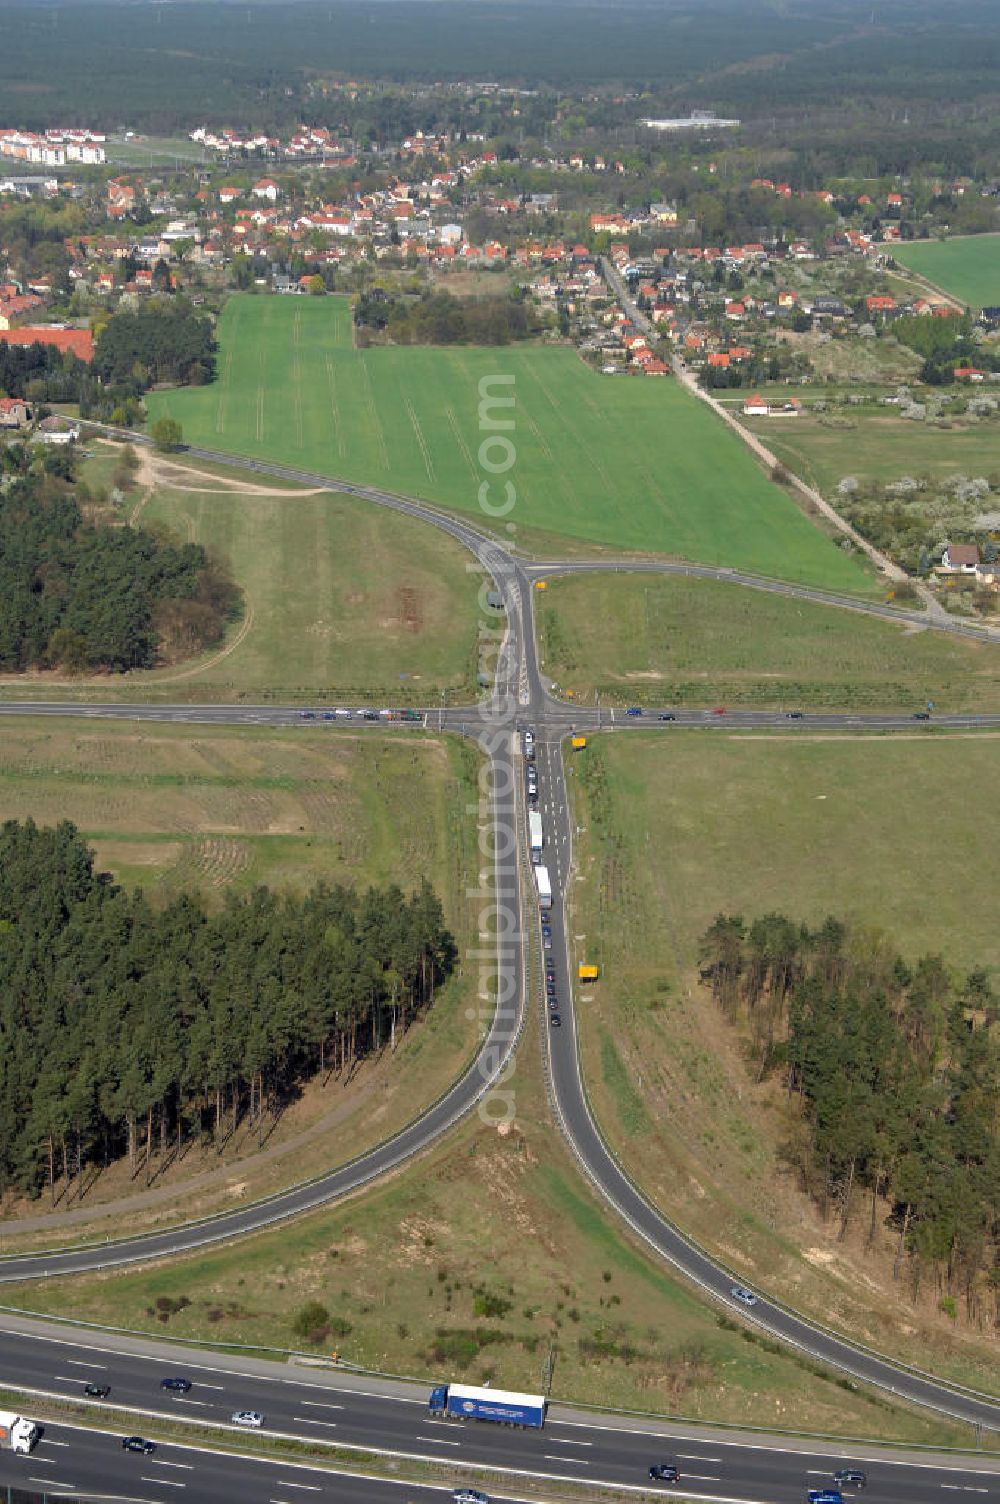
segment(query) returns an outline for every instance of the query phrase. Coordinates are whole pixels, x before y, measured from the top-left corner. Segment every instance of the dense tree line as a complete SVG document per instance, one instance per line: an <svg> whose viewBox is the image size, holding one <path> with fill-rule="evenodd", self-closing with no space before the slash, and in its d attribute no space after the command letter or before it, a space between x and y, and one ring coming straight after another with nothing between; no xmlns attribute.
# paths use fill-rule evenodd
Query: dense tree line
<svg viewBox="0 0 1000 1504"><path fill-rule="evenodd" d="M188 655L219 639L238 605L239 591L199 544L175 544L142 529L87 523L69 484L53 477L30 475L18 479L0 494L0 666L7 671L41 667L121 671L155 666L165 652L171 656ZM63 460L66 451L54 451Z"/></svg>
<svg viewBox="0 0 1000 1504"><path fill-rule="evenodd" d="M842 1238L864 1202L869 1246L875 1242L880 1214L896 1232L896 1277L907 1259L915 1295L923 1272L933 1272L943 1291L942 1308L955 1315L955 1296L963 1299L969 1319L1000 1322L1000 1008L981 970L956 983L938 955L925 955L912 968L892 948L852 933L833 917L814 931L776 913L746 924L738 917L719 915L701 940L702 974L727 1017L746 1020L759 1073L780 1072L800 1126L788 1150L806 1188L826 1213L837 1213ZM985 1291L992 1291L992 1312L984 1305Z"/></svg>
<svg viewBox="0 0 1000 1504"><path fill-rule="evenodd" d="M88 367L71 352L62 353L52 346L37 344L22 346L2 342L0 346L0 393L10 397L20 397L35 402L78 402Z"/></svg>
<svg viewBox="0 0 1000 1504"><path fill-rule="evenodd" d="M499 345L538 335L541 325L535 309L516 294L460 299L445 291L427 292L416 298L397 297L376 289L361 295L355 306L355 323L359 328L377 331L396 344L458 344Z"/></svg>
<svg viewBox="0 0 1000 1504"><path fill-rule="evenodd" d="M48 829L11 821L0 827L0 1178L33 1194L61 1179L79 1191L86 1168L127 1153L133 1175L144 1169L146 1183L191 1134L210 1134L220 1141L247 1117L261 1131L266 1114L317 1071L349 1068L361 1054L394 1042L454 968L456 949L434 892L426 881L408 898L396 887L358 891L319 884L303 897L258 889L246 897L228 896L221 912L209 913L196 895L186 894L155 911L141 893L126 893L94 869L94 856L71 823Z"/></svg>
<svg viewBox="0 0 1000 1504"><path fill-rule="evenodd" d="M136 309L119 309L101 330L96 343L93 365L94 373L106 384L138 382L141 389L160 382L203 384L214 376L216 345L211 320L198 312L186 297L154 296Z"/></svg>

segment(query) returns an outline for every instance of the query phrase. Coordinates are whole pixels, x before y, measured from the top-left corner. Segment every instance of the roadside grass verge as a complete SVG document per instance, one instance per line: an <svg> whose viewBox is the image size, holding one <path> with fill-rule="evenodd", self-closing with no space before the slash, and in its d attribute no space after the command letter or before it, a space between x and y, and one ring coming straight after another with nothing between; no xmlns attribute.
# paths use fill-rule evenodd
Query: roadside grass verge
<svg viewBox="0 0 1000 1504"><path fill-rule="evenodd" d="M426 875L440 895L461 956L472 941L475 913L466 895L478 866L475 822L465 811L475 800L477 761L474 749L454 738L411 733L403 737L312 729L201 727L21 718L6 722L0 744L0 819L33 817L40 824L71 818L95 849L98 867L157 903L196 887L210 905L263 884L302 890L319 880L360 885L396 881L407 892ZM5 1204L1 1227L4 1252L121 1236L123 1215L131 1231L150 1230L256 1199L336 1166L402 1127L456 1079L478 1046L479 1022L468 1016L473 980L461 967L427 1012L403 1036L394 1055L387 1049L345 1078L334 1072L305 1086L301 1095L281 1105L259 1154L256 1132L245 1126L220 1149L211 1141L192 1141L181 1158L155 1179L152 1194L130 1183L127 1163L101 1169L81 1205L61 1197L55 1212L72 1214L64 1223L48 1220L49 1202Z"/></svg>
<svg viewBox="0 0 1000 1504"><path fill-rule="evenodd" d="M1000 781L993 736L713 735L672 730L668 735L631 734L595 739L570 764L579 878L572 891L572 932L579 937L577 958L599 963L602 975L579 1008L584 1074L595 1111L617 1153L656 1204L741 1277L829 1325L909 1363L994 1393L998 1390L994 1342L941 1313L928 1291L891 1278L896 1234L879 1220L874 1253L868 1254L859 1216L844 1241L800 1190L784 1150L795 1131L779 1077L756 1088L738 1033L723 1021L698 977L698 939L719 911L751 918L777 911L815 926L829 914L856 924L876 947L884 936L910 960L937 951L959 971L1000 966L990 875ZM650 1131L637 1135L617 1064L604 1049L607 1035L651 1123Z"/></svg>
<svg viewBox="0 0 1000 1504"><path fill-rule="evenodd" d="M595 375L567 348L541 345L483 348L352 348L348 300L336 297L306 300L241 295L228 300L219 322L220 376L210 387L149 394L150 417L169 415L181 422L186 442L274 460L420 497L482 518L478 488L487 480L492 502L505 498L497 467L515 487L516 506L497 526L536 529L586 542L671 554L864 593L878 587L859 562L821 533L761 471L742 444L700 403L671 381L611 380ZM488 427L480 429L480 399L486 400ZM489 427L491 419L515 425L509 433ZM512 399L512 407L488 404Z"/></svg>
<svg viewBox="0 0 1000 1504"><path fill-rule="evenodd" d="M172 1336L289 1347L297 1312L314 1300L328 1312L329 1331L315 1346L364 1367L438 1380L443 1376L537 1392L551 1360L554 1398L700 1419L926 1442L968 1444L964 1429L895 1406L764 1342L704 1306L699 1296L629 1241L582 1182L551 1122L540 1076L537 1031L533 1021L518 1057L516 1124L504 1134L471 1117L414 1165L387 1182L336 1207L250 1239L145 1269L7 1287L7 1303L42 1314L60 1314Z"/></svg>
<svg viewBox="0 0 1000 1504"><path fill-rule="evenodd" d="M987 710L1000 707L1000 646L972 641L807 601L800 601L722 582L640 574L617 574L555 577L535 599L540 654L547 674L578 700L607 704L714 705L840 709L922 709L928 700L941 710Z"/></svg>

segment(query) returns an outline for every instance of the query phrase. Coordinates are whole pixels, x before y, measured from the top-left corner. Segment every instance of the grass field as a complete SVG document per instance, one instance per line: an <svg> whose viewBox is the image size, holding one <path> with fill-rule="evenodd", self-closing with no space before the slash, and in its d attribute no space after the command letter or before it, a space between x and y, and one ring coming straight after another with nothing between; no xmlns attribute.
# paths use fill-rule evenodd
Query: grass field
<svg viewBox="0 0 1000 1504"><path fill-rule="evenodd" d="M157 671L91 678L11 677L0 682L0 696L37 695L41 681L54 697L214 701L236 700L331 703L341 699L437 705L443 693L471 698L475 695L479 574L470 570L470 556L456 541L407 517L330 493L314 494L299 488L249 484L238 472L220 467L172 463L142 451L142 475L123 502L122 513L145 526L162 527L181 540L198 542L222 559L244 592L244 613L228 630L224 642L201 655ZM82 467L82 477L95 494L107 491L118 456L113 446L98 445Z"/></svg>
<svg viewBox="0 0 1000 1504"><path fill-rule="evenodd" d="M915 1363L996 1391L995 1343L941 1316L925 1288L918 1303L891 1276L895 1237L881 1229L875 1258L865 1254L863 1227L839 1242L837 1220L825 1224L783 1159L782 1146L792 1129L779 1081L755 1087L737 1033L722 1021L697 975L697 941L717 912L742 913L747 919L777 911L814 925L831 913L890 939L910 959L937 951L957 970L1000 967L991 855L999 829L1000 772L996 737L729 736L674 732L665 736L621 735L593 744L570 765L579 839L573 922L580 957L601 964L602 976L579 1007L584 1065L591 1100L611 1140L654 1199L744 1276L821 1319Z"/></svg>
<svg viewBox="0 0 1000 1504"><path fill-rule="evenodd" d="M987 306L1000 304L1000 234L986 234L960 237L942 241L910 242L894 245L892 254L897 261L922 276L975 310Z"/></svg>
<svg viewBox="0 0 1000 1504"><path fill-rule="evenodd" d="M644 575L586 575L553 579L536 602L542 659L547 673L578 700L662 705L756 705L780 708L922 708L929 699L941 710L1000 709L1000 647L914 630L887 621L716 582Z"/></svg>
<svg viewBox="0 0 1000 1504"><path fill-rule="evenodd" d="M329 730L171 726L26 719L6 720L0 740L0 819L32 817L38 824L72 819L96 851L98 867L128 886L141 886L155 903L196 886L210 905L261 884L302 890L319 880L360 884L396 881L408 891L426 874L439 894L462 955L472 935L473 907L466 895L478 866L474 820L463 812L475 801L476 760L472 749L452 739L416 734L396 737ZM406 1122L455 1078L474 1050L479 1017L467 1009L471 981L461 968L425 1019L408 1032L394 1059L370 1063L352 1082L315 1083L283 1116L268 1145L279 1148L335 1113L324 1134L282 1159L255 1164L255 1142L232 1143L222 1160L213 1145L195 1147L162 1184L176 1187L181 1201L132 1208L132 1226L154 1225L231 1206L234 1196L263 1195L341 1161ZM130 1192L126 1165L105 1172L87 1201L92 1214L85 1229L59 1231L62 1240L116 1230L102 1227L100 1205ZM231 1166L224 1180L185 1189L192 1178L221 1166ZM25 1239L50 1245L58 1239L50 1230ZM15 1224L4 1224L4 1245L10 1248ZM19 1208L29 1216L47 1209L38 1205Z"/></svg>
<svg viewBox="0 0 1000 1504"><path fill-rule="evenodd" d="M669 553L856 591L876 588L859 564L826 538L758 468L740 444L704 407L670 381L611 381L594 375L566 348L536 346L498 349L352 348L349 304L342 298L311 299L241 296L230 298L220 320L219 380L210 387L150 395L150 414L177 417L188 442L277 460L427 498L476 516L487 525L548 533L629 550ZM494 417L515 422L510 433L493 432L486 464L504 465L510 455L500 441L509 439L516 457L510 472L492 475L482 464L479 449L492 430L479 428L480 381L512 376L514 385L493 385L494 397L515 396L513 409L494 409ZM488 502L503 502L505 480L514 484L517 500L511 515L494 524L478 507L479 486L489 481Z"/></svg>
<svg viewBox="0 0 1000 1504"><path fill-rule="evenodd" d="M959 472L972 477L994 475L1000 468L1000 428L992 420L974 424L957 417L948 429L930 426L877 412L853 410L842 425L832 426L809 414L781 424L761 418L741 420L791 469L831 498L839 481L848 475L880 481L894 480L904 475L942 478Z"/></svg>
<svg viewBox="0 0 1000 1504"><path fill-rule="evenodd" d="M223 557L245 593L246 616L229 634L229 653L208 652L205 663L180 666L184 684L212 698L257 697L385 698L435 704L443 691L474 694L478 575L469 572L469 555L457 542L408 518L377 508L328 495L286 497L160 488L141 516L145 523L160 522ZM142 676L151 685L179 682L177 670Z"/></svg>
<svg viewBox="0 0 1000 1504"><path fill-rule="evenodd" d="M552 1397L737 1423L969 1444L968 1433L930 1416L893 1409L885 1400L849 1390L790 1353L775 1351L709 1311L698 1297L624 1240L618 1227L594 1201L552 1127L538 1069L538 1040L532 1027L515 1077L517 1124L503 1135L472 1117L413 1168L343 1207L230 1246L137 1271L7 1287L8 1305L151 1331L160 1337L195 1336L219 1345L232 1342L302 1348L293 1317L308 1301L320 1301L337 1325L318 1346L357 1364L437 1382L444 1377L538 1392L550 1350L554 1360ZM181 1298L191 1304L171 1314Z"/></svg>

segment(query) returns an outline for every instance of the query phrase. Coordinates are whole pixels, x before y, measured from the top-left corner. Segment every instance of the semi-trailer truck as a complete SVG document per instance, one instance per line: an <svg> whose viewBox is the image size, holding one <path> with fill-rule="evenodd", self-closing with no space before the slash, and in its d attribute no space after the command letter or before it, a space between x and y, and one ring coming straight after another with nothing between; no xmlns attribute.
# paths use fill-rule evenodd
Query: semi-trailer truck
<svg viewBox="0 0 1000 1504"><path fill-rule="evenodd" d="M541 816L538 811L530 811L528 816L529 826L529 841L532 860L537 865L541 863L543 844L543 834Z"/></svg>
<svg viewBox="0 0 1000 1504"><path fill-rule="evenodd" d="M430 1394L429 1411L432 1416L444 1419L487 1421L518 1427L541 1428L544 1424L546 1401L544 1397L479 1387L452 1384L435 1387Z"/></svg>
<svg viewBox="0 0 1000 1504"><path fill-rule="evenodd" d="M536 865L535 874L540 908L545 911L552 907L552 889L546 865Z"/></svg>
<svg viewBox="0 0 1000 1504"><path fill-rule="evenodd" d="M12 1412L0 1412L0 1449L7 1449L16 1453L29 1454L40 1436L40 1429L35 1423Z"/></svg>

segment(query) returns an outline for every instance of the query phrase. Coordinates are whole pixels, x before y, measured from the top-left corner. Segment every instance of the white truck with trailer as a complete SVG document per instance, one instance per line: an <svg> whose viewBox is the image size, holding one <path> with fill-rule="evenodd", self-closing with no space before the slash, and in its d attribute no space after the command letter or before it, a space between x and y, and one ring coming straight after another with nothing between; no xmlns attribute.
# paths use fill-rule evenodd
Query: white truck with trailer
<svg viewBox="0 0 1000 1504"><path fill-rule="evenodd" d="M5 1449L22 1454L29 1454L41 1435L40 1429L37 1424L14 1413L0 1411L0 1450Z"/></svg>
<svg viewBox="0 0 1000 1504"><path fill-rule="evenodd" d="M536 865L535 874L540 909L545 912L551 908L552 900L552 889L547 867L543 865Z"/></svg>
<svg viewBox="0 0 1000 1504"><path fill-rule="evenodd" d="M530 851L533 863L539 865L542 859L543 841L543 832L540 812L532 810L528 815Z"/></svg>

